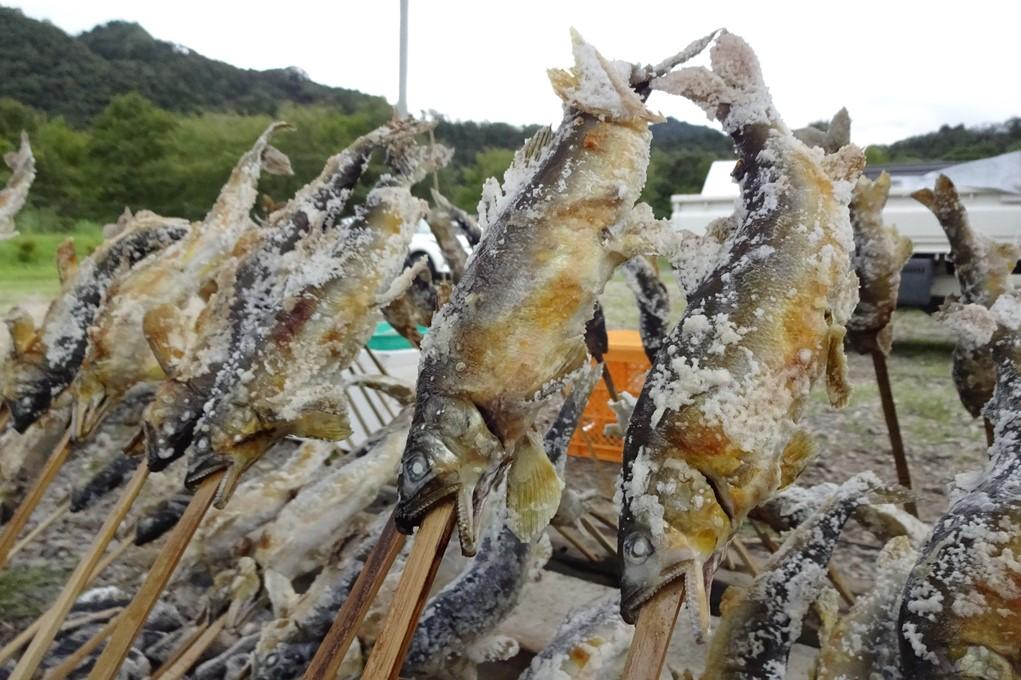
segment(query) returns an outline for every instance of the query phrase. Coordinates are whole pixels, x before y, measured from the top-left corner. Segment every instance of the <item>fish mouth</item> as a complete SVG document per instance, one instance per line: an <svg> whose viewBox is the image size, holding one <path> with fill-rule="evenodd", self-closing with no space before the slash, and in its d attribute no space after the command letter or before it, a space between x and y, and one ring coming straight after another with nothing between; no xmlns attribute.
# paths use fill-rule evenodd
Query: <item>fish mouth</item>
<svg viewBox="0 0 1021 680"><path fill-rule="evenodd" d="M457 481L443 485L437 485L424 494L417 494L407 503L399 502L395 519L395 523L398 529L404 534L411 535L415 527L419 525L427 512L442 501L457 494L460 485Z"/></svg>
<svg viewBox="0 0 1021 680"><path fill-rule="evenodd" d="M688 561L682 561L661 574L657 582L653 585L628 592L622 587L621 592L621 614L626 623L632 624L636 622L639 609L664 588L679 579L684 577L688 567Z"/></svg>

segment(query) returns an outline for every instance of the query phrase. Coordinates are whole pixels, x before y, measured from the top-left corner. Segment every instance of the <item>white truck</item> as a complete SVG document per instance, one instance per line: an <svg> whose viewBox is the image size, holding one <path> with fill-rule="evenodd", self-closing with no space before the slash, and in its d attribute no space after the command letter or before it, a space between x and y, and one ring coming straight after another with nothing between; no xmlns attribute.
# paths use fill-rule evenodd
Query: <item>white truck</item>
<svg viewBox="0 0 1021 680"><path fill-rule="evenodd" d="M912 240L914 252L903 272L899 301L902 306L936 307L945 296L958 291L949 255L949 244L941 227L930 211L909 195L918 188L932 187L938 174L944 173L955 182L967 209L971 223L977 230L998 241L1021 242L1021 151L960 164L938 163L904 165L870 166L865 173L874 179L883 169L891 174L892 184L889 200L884 211L884 220ZM734 161L716 161L711 166L700 194L672 195L672 221L675 227L701 234L709 222L732 213L738 190L730 175L734 166ZM1021 283L1021 267L1015 270L1015 283Z"/></svg>

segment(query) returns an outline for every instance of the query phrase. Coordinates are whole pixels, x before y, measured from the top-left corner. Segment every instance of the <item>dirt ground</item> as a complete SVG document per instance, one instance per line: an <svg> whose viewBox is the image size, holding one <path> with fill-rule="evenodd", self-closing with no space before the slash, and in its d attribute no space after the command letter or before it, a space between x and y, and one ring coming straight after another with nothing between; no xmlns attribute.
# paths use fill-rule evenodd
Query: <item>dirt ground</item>
<svg viewBox="0 0 1021 680"><path fill-rule="evenodd" d="M895 320L895 347L889 359L889 370L922 519L932 522L947 507L948 489L955 475L977 469L986 457L982 423L971 419L960 404L950 378L951 338L935 319L919 311L899 311ZM860 471L871 470L892 482L896 479L880 403L871 358L851 354L848 362L855 389L847 408L837 411L827 405L823 389L816 389L804 423L818 442L818 453L801 478L801 483L840 482ZM7 642L51 602L115 500L112 496L84 514L64 517L15 557L0 577L0 644ZM867 587L870 566L880 545L862 529L850 526L835 558L858 589ZM143 548L132 548L100 577L98 584L118 585L132 592L163 542ZM569 485L581 489L595 488L608 497L612 494L620 468L616 464L573 458L569 468ZM610 327L635 327L638 318L629 292L619 279L611 282L604 299ZM71 459L33 518L36 522L52 511L67 494L72 480L81 476L88 462ZM554 542L559 555L578 552L556 536ZM767 554L757 546L753 534L744 537L760 560ZM680 314L679 296L670 281L674 318ZM42 316L43 300L29 300L33 313ZM591 552L599 554L600 547L589 538L581 538ZM606 515L613 512L612 504L606 499L599 504Z"/></svg>

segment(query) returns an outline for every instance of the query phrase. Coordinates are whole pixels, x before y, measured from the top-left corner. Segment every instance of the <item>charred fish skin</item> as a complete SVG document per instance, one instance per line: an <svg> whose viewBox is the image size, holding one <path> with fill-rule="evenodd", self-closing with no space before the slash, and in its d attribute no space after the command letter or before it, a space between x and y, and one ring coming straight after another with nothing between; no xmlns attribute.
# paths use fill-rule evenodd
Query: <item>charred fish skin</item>
<svg viewBox="0 0 1021 680"><path fill-rule="evenodd" d="M21 131L19 151L4 154L4 161L12 172L3 190L0 190L0 241L16 236L14 218L25 204L31 186L36 176L34 158L27 133Z"/></svg>
<svg viewBox="0 0 1021 680"><path fill-rule="evenodd" d="M794 139L773 107L754 52L741 38L724 32L710 53L714 69L686 68L653 81L653 87L689 97L721 121L736 143L741 201L738 224L725 243L714 268L689 295L688 308L658 354L633 413L625 439L619 550L622 561L622 615L633 623L639 607L668 582L706 571L710 574L734 532L750 510L797 477L812 452L809 440L796 424L813 383L825 372L831 404L842 405L848 397L842 346L845 325L857 301L857 281L849 259L854 244L847 207L853 183L865 163L862 153L851 145L826 158Z"/></svg>
<svg viewBox="0 0 1021 680"><path fill-rule="evenodd" d="M873 473L861 473L841 485L827 503L786 538L784 543L746 592L728 593L721 608L720 623L710 643L706 661L706 678L780 680L786 676L787 659L793 644L800 635L802 620L812 602L816 599L826 578L826 567L844 525L858 506L883 485Z"/></svg>
<svg viewBox="0 0 1021 680"><path fill-rule="evenodd" d="M1021 672L1021 594L1016 557L1021 551L1021 441L1017 436L1021 422L1021 346L1015 317L1019 304L1012 296L1002 296L992 309L1014 310L1008 313L1008 329L1001 326L991 340L997 375L995 395L985 411L995 425L995 437L988 466L975 478L968 479L948 511L938 521L905 586L899 614L900 645L905 677L947 678L978 677L1011 677Z"/></svg>
<svg viewBox="0 0 1021 680"><path fill-rule="evenodd" d="M660 279L654 267L647 258L641 256L628 260L623 267L625 280L635 296L639 307L639 329L645 353L650 362L654 362L657 354L668 332L667 324L670 310L669 295L666 287Z"/></svg>
<svg viewBox="0 0 1021 680"><path fill-rule="evenodd" d="M954 257L955 274L961 290L960 301L966 304L977 304L989 308L1003 294L1012 290L1011 275L1021 251L1016 244L998 243L979 233L971 226L966 210L952 181L943 174L937 178L933 190L925 189L914 192L912 196L933 212L947 236ZM992 398L996 380L994 362L987 347L971 347L959 342L954 348L952 373L962 404L973 417L979 417L985 404Z"/></svg>
<svg viewBox="0 0 1021 680"><path fill-rule="evenodd" d="M574 34L575 69L571 72L551 71L551 83L565 103L565 117L556 132L542 130L517 153L500 189L494 179L487 182L479 212L484 234L448 304L440 310L423 344L414 424L399 479L398 527L409 533L437 501L454 494L457 500L458 532L463 554L474 554L478 538L478 517L489 491L506 470L509 479L508 496L521 538L530 539L540 532L557 507L561 484L548 462L531 421L544 398L587 360L583 336L596 299L616 266L631 255L623 244L648 213L635 205L645 181L651 136L647 123L657 120L620 72L631 70L618 62L610 63ZM614 94L600 103L587 97L594 80Z"/></svg>
<svg viewBox="0 0 1021 680"><path fill-rule="evenodd" d="M82 438L104 417L108 409L138 382L163 379L192 339L195 318L205 305L203 293L239 242L258 229L249 214L258 196L257 185L262 172L284 174L291 172L286 158L270 144L272 137L289 124L271 123L237 162L209 212L185 237L155 258L151 258L117 282L89 334L89 347L73 386L75 396L74 437Z"/></svg>
<svg viewBox="0 0 1021 680"><path fill-rule="evenodd" d="M174 527L183 514L191 500L191 495L186 493L179 493L158 503L142 518L138 522L135 533L134 545L143 545L159 539L168 531Z"/></svg>
<svg viewBox="0 0 1021 680"><path fill-rule="evenodd" d="M50 406L54 397L70 385L84 358L89 340L88 332L102 306L110 288L136 265L149 256L182 239L188 232L187 224L182 220L161 217L152 213L140 213L134 226L112 240L104 243L78 266L76 274L64 286L58 297L49 307L36 341L24 353L18 353L7 368L8 378L3 388L4 402L11 413L13 426L21 433Z"/></svg>
<svg viewBox="0 0 1021 680"><path fill-rule="evenodd" d="M266 317L279 299L286 269L301 264L288 262L303 246L320 238L337 226L339 216L374 152L385 145L413 135L420 127L408 121L394 121L361 136L345 149L328 160L319 176L296 193L288 204L270 216L270 228L262 243L238 263L229 290L230 300L223 303L225 310L219 328L214 328L205 353L217 357L197 356L184 376L172 376L146 419L146 449L150 467L158 471L183 454L192 438L202 405L225 379L225 364L234 370L243 369L263 337Z"/></svg>
<svg viewBox="0 0 1021 680"><path fill-rule="evenodd" d="M898 603L907 577L918 556L907 536L899 536L889 541L877 558L878 568L874 583L870 591L859 596L850 610L840 618L822 642L815 670L815 680L871 680L876 677L885 680L900 680L904 677L901 672L897 628Z"/></svg>

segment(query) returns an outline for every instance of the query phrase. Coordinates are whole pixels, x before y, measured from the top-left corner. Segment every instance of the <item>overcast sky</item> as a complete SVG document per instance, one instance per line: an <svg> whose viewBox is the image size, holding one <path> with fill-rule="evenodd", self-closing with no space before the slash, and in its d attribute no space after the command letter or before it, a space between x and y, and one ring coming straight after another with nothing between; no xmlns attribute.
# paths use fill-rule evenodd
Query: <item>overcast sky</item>
<svg viewBox="0 0 1021 680"><path fill-rule="evenodd" d="M455 119L549 124L559 119L560 104L548 85L545 68L570 65L569 27L573 25L608 57L644 62L658 61L720 25L746 38L757 52L778 109L792 127L827 118L844 104L854 118L854 138L859 144L886 143L949 123L981 124L1021 115L1019 36L1020 3L974 1L954 4L856 1L844 3L716 2L621 0L615 2L573 1L410 0L409 104L411 112L433 109ZM182 44L206 56L246 68L301 67L317 82L356 89L397 101L399 0L249 2L94 0L87 2L39 0L17 3L29 17L45 19L74 34L111 19L136 20L157 38ZM704 114L684 100L656 92L650 106L684 121L706 124Z"/></svg>

